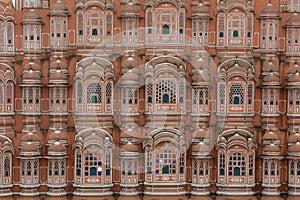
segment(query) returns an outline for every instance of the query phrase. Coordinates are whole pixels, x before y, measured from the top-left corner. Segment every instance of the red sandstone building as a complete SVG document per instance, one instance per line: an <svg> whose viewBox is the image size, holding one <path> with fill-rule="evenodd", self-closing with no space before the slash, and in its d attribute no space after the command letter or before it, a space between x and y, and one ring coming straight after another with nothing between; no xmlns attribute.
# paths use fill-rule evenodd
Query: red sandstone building
<svg viewBox="0 0 300 200"><path fill-rule="evenodd" d="M240 0L120 0L16 0L14 6L10 0L0 0L0 7L0 170L0 196L19 195L30 199L37 195L58 196L70 195L74 198L101 196L107 199L115 197L124 198L143 196L150 199L159 196L176 196L198 198L211 194L224 195L249 195L260 194L264 196L281 194L300 195L300 66L300 0L272 0L268 1Z"/></svg>

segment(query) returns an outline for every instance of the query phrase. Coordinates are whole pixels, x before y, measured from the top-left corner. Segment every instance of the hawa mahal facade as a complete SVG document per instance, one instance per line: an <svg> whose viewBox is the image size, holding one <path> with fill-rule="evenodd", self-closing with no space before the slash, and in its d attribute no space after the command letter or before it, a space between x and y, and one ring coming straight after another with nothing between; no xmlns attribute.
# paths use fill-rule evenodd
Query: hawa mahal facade
<svg viewBox="0 0 300 200"><path fill-rule="evenodd" d="M17 0L13 3L9 0L0 0L0 195L8 199L15 195L24 198L34 199L42 195L65 198L70 195L74 199L97 199L134 198L154 199L159 196L178 199L193 198L209 198L210 194L218 196L233 195L251 199L258 194L265 198L271 195L289 194L289 198L300 196L300 0L146 0Z"/></svg>

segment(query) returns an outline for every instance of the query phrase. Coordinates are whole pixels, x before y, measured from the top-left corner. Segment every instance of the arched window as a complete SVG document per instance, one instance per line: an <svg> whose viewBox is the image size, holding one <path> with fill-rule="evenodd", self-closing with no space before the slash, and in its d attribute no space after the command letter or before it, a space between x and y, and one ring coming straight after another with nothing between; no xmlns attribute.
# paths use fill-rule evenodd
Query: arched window
<svg viewBox="0 0 300 200"><path fill-rule="evenodd" d="M85 168L84 166L85 172L84 176L101 176L103 175L102 170L103 165L100 154L98 153L88 153L85 157Z"/></svg>
<svg viewBox="0 0 300 200"><path fill-rule="evenodd" d="M221 104L225 104L225 86L226 85L222 84L219 86L219 103Z"/></svg>
<svg viewBox="0 0 300 200"><path fill-rule="evenodd" d="M99 35L98 34L98 33L97 29L93 29L92 31L92 35L95 36Z"/></svg>
<svg viewBox="0 0 300 200"><path fill-rule="evenodd" d="M240 84L234 84L230 87L229 96L229 104L244 104L244 87Z"/></svg>
<svg viewBox="0 0 300 200"><path fill-rule="evenodd" d="M167 25L163 25L162 32L162 34L170 34L169 26Z"/></svg>
<svg viewBox="0 0 300 200"><path fill-rule="evenodd" d="M6 157L4 163L4 175L5 177L9 177L10 175L10 158L8 157Z"/></svg>
<svg viewBox="0 0 300 200"><path fill-rule="evenodd" d="M163 150L161 151L156 153L156 167L155 174L176 174L176 154L170 150Z"/></svg>
<svg viewBox="0 0 300 200"><path fill-rule="evenodd" d="M156 86L156 103L176 103L176 96L177 98L176 91L176 86L174 82L175 81L169 80L161 80Z"/></svg>
<svg viewBox="0 0 300 200"><path fill-rule="evenodd" d="M97 175L97 171L96 167L91 167L90 170L90 176L96 176Z"/></svg>
<svg viewBox="0 0 300 200"><path fill-rule="evenodd" d="M225 174L225 155L224 154L220 154L219 157L219 174L222 176L226 175Z"/></svg>
<svg viewBox="0 0 300 200"><path fill-rule="evenodd" d="M234 154L230 156L229 161L229 176L245 176L245 167L246 169L245 157L240 153L234 153Z"/></svg>
<svg viewBox="0 0 300 200"><path fill-rule="evenodd" d="M239 36L238 31L233 31L233 37L238 37Z"/></svg>
<svg viewBox="0 0 300 200"><path fill-rule="evenodd" d="M163 97L163 103L169 103L169 95L168 94L164 94Z"/></svg>
<svg viewBox="0 0 300 200"><path fill-rule="evenodd" d="M78 104L82 104L83 102L83 89L82 84L83 83L79 82L77 84L77 102Z"/></svg>
<svg viewBox="0 0 300 200"><path fill-rule="evenodd" d="M90 83L88 87L87 88L87 103L94 104L98 104L102 102L102 94L101 85L98 83Z"/></svg>

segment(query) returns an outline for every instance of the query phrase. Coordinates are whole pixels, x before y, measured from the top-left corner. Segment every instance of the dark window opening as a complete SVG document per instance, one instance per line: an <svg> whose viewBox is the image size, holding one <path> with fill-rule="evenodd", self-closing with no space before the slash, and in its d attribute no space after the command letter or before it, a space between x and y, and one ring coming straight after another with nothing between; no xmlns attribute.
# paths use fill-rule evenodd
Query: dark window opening
<svg viewBox="0 0 300 200"><path fill-rule="evenodd" d="M239 37L238 31L233 31L233 37Z"/></svg>
<svg viewBox="0 0 300 200"><path fill-rule="evenodd" d="M169 26L168 25L164 25L162 29L162 34L170 34Z"/></svg>
<svg viewBox="0 0 300 200"><path fill-rule="evenodd" d="M98 35L98 33L97 29L93 29L92 32L93 37L94 36Z"/></svg>
<svg viewBox="0 0 300 200"><path fill-rule="evenodd" d="M219 35L220 38L223 38L224 37L224 33L222 32L220 32Z"/></svg>

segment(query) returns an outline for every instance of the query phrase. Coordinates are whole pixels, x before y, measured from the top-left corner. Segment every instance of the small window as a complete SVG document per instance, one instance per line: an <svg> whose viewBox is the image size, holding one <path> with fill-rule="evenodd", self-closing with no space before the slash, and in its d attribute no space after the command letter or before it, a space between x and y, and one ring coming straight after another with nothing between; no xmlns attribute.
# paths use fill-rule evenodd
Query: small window
<svg viewBox="0 0 300 200"><path fill-rule="evenodd" d="M249 169L249 175L252 176L253 174L253 169Z"/></svg>
<svg viewBox="0 0 300 200"><path fill-rule="evenodd" d="M239 37L238 31L233 31L233 37Z"/></svg>
<svg viewBox="0 0 300 200"><path fill-rule="evenodd" d="M164 94L163 97L163 103L169 103L169 95L168 94Z"/></svg>
<svg viewBox="0 0 300 200"><path fill-rule="evenodd" d="M247 35L248 38L252 37L251 36L251 32L248 32Z"/></svg>
<svg viewBox="0 0 300 200"><path fill-rule="evenodd" d="M92 31L92 35L95 36L99 35L98 34L98 33L97 29L93 29Z"/></svg>
<svg viewBox="0 0 300 200"><path fill-rule="evenodd" d="M239 167L235 167L234 170L234 176L240 176L241 175L240 170L240 168Z"/></svg>
<svg viewBox="0 0 300 200"><path fill-rule="evenodd" d="M30 36L30 40L34 40L34 36Z"/></svg>
<svg viewBox="0 0 300 200"><path fill-rule="evenodd" d="M90 176L96 176L97 175L97 171L96 167L91 167L90 170Z"/></svg>
<svg viewBox="0 0 300 200"><path fill-rule="evenodd" d="M61 37L61 34L59 33L57 33L57 37Z"/></svg>
<svg viewBox="0 0 300 200"><path fill-rule="evenodd" d="M183 29L179 29L179 34L183 34Z"/></svg>
<svg viewBox="0 0 300 200"><path fill-rule="evenodd" d="M222 32L220 32L219 35L220 38L223 38L224 37L224 33Z"/></svg>
<svg viewBox="0 0 300 200"><path fill-rule="evenodd" d="M150 28L148 28L148 34L152 34L152 29Z"/></svg>
<svg viewBox="0 0 300 200"><path fill-rule="evenodd" d="M169 26L168 25L164 25L162 29L162 34L170 34Z"/></svg>
<svg viewBox="0 0 300 200"><path fill-rule="evenodd" d="M224 169L220 169L220 175L225 175L225 170Z"/></svg>
<svg viewBox="0 0 300 200"><path fill-rule="evenodd" d="M240 104L240 100L238 96L235 96L234 99L234 104Z"/></svg>
<svg viewBox="0 0 300 200"><path fill-rule="evenodd" d="M78 34L81 35L83 35L83 30L79 30Z"/></svg>

